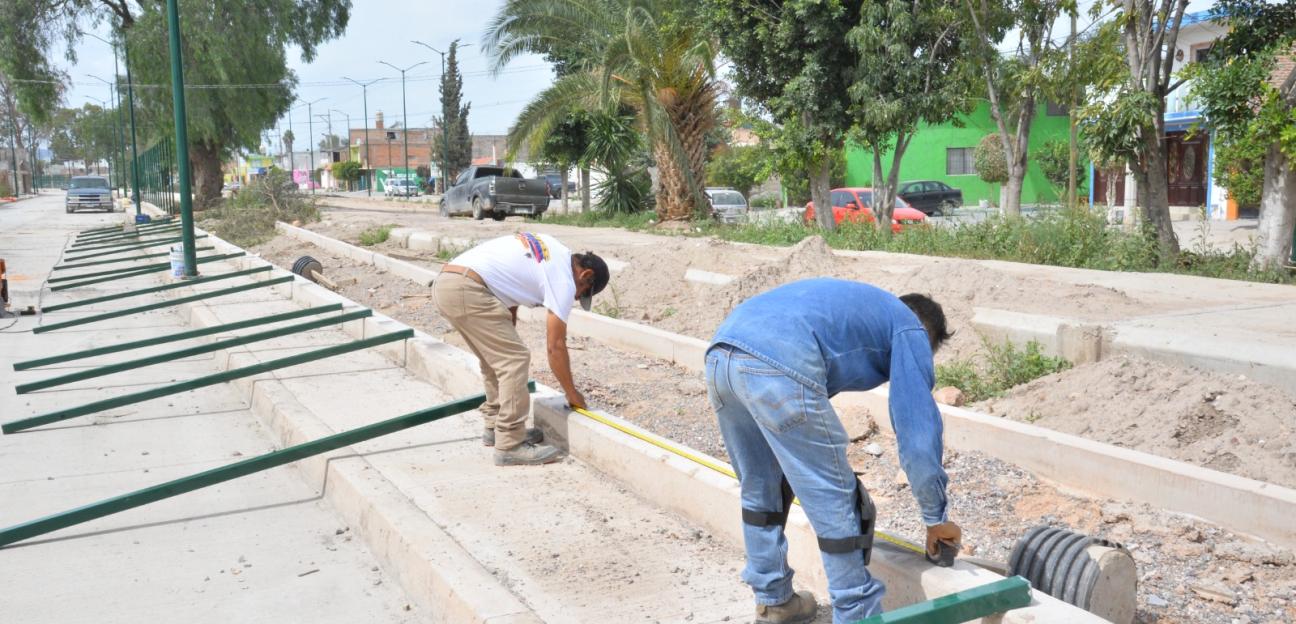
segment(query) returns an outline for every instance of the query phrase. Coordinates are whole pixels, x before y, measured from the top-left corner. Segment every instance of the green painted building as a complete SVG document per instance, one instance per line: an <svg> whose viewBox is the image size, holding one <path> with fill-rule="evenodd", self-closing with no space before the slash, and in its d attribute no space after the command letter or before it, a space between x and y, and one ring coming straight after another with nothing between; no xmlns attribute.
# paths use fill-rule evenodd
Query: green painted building
<svg viewBox="0 0 1296 624"><path fill-rule="evenodd" d="M976 146L987 134L998 132L989 112L989 104L983 101L969 114L960 116L962 128L953 123L921 126L913 138L901 163L899 181L922 180L937 180L962 190L965 204L976 204L982 199L998 204L1000 185L984 182L975 174L973 154ZM1032 124L1029 149L1032 154L1050 140L1068 140L1069 124L1064 108L1041 103ZM1036 163L1028 157L1028 170L1021 199L1023 204L1050 203L1058 201L1058 192L1053 189ZM872 152L851 144L846 151L846 182L848 186L871 186L873 161ZM891 155L889 151L883 158L884 167L889 166ZM1082 190L1086 181L1082 178L1079 182Z"/></svg>

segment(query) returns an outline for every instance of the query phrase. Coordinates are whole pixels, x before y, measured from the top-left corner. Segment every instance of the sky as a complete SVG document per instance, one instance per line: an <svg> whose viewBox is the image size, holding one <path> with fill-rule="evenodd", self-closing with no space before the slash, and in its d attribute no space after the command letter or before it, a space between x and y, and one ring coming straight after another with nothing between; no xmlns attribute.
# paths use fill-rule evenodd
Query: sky
<svg viewBox="0 0 1296 624"><path fill-rule="evenodd" d="M343 75L363 82L383 78L367 90L370 120L381 109L388 125L400 119L402 110L400 73L378 62L382 60L402 68L424 60L426 63L406 73L406 110L410 127L431 126L431 117L439 112L440 55L410 42L417 39L443 51L454 38L472 46L462 49L460 64L464 77L464 99L472 104L469 116L470 131L476 134L504 134L524 105L552 82L553 74L542 57L534 56L519 57L511 62L498 77L490 74L490 63L479 46L486 25L505 0L436 0L416 2L405 0L354 0L351 17L345 34L318 47L316 59L306 65L297 50L289 51L289 61L299 80L297 96L301 105L290 112L294 134L305 137L308 115L304 103L325 98L310 108L316 117L315 137L324 137L327 123L317 117L332 112L334 133L343 137L348 113L353 127L362 127L363 101L361 88L342 80ZM78 64L67 68L73 82L65 102L69 107L109 97L110 88L87 76L93 74L111 81L113 73L113 59L108 45L87 37L78 44ZM1208 9L1213 0L1190 0L1188 13ZM1059 40L1066 37L1068 27L1063 21L1053 31ZM1097 0L1079 0L1083 12ZM1084 13L1079 21L1082 30L1090 21ZM94 32L108 39L106 26ZM288 128L287 118L281 121L279 133Z"/></svg>

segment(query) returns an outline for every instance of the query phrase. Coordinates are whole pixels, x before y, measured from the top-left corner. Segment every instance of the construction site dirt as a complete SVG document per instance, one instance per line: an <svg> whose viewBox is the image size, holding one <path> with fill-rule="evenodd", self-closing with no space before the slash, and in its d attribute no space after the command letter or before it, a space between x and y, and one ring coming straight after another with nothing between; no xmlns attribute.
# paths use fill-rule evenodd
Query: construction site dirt
<svg viewBox="0 0 1296 624"><path fill-rule="evenodd" d="M1139 505L1072 495L1003 461L979 453L947 451L954 518L966 527L964 554L1005 561L1015 541L1032 526L1050 523L1118 541L1129 547L1139 566L1139 622L1284 622L1296 619L1296 557L1291 552L1253 541L1198 520ZM922 290L944 302L954 328L965 327L937 360L974 353L981 341L967 325L973 304L1008 306L1017 300L1046 313L1063 304L1031 294L1043 285L959 272L956 260L948 260L947 281L882 271L867 280L847 261L833 256L819 241L789 249L730 245L705 239L657 237L658 245L588 246L630 264L613 277L616 291L604 293L597 305L604 313L705 339L733 305L763 289L801 276L827 274L864 279L894 291ZM1111 396L1124 385L1175 395L1175 377L1201 391L1196 399L1226 413L1251 407L1251 403L1220 400L1228 394L1209 389L1210 373L1127 358L1114 358L1060 373L1076 380L1042 378L978 409L1110 442L1118 428L1078 424L1066 418L1065 402L1031 401L1042 392L1064 397L1078 391L1089 404L1083 413L1117 422L1138 422L1143 429L1138 448L1246 475L1242 461L1210 464L1199 439L1220 439L1219 424L1202 423L1212 434L1187 443L1196 421L1164 412L1165 396L1149 391L1146 401L1097 401L1096 378L1108 378ZM658 434L723 459L727 458L700 374L663 361L615 349L586 338L569 338L576 382L591 403ZM428 287L332 254L318 247L282 236L250 250L285 268L303 254L317 257L345 296L457 346L463 344L437 312ZM894 441L886 435L870 434L853 440L848 454L879 505L881 529L914 538L923 532L918 512L898 464ZM1051 292L1070 291L1072 309L1080 306L1095 315L1116 315L1139 304L1121 292L1097 287L1050 287ZM310 229L355 244L361 231L380 224L405 221L397 214L342 215L329 211L326 221ZM532 350L532 375L543 384L556 383L544 359L543 325L523 322L518 330ZM686 267L743 276L727 286L700 288L682 280ZM380 243L373 250L431 266L437 255ZM1274 388L1258 387L1287 402L1270 431L1291 430L1296 405ZM1242 436L1255 434L1248 422L1254 412L1221 420ZM1179 435L1186 458L1172 452L1177 429L1189 432ZM1141 371L1125 380L1112 374L1114 367ZM1292 438L1273 434L1275 450ZM531 224L506 222L514 231ZM1190 415L1201 411L1195 405L1184 405ZM1156 419L1141 415L1156 406ZM1165 421L1164 432L1157 433L1156 420ZM484 224L454 221L455 227Z"/></svg>

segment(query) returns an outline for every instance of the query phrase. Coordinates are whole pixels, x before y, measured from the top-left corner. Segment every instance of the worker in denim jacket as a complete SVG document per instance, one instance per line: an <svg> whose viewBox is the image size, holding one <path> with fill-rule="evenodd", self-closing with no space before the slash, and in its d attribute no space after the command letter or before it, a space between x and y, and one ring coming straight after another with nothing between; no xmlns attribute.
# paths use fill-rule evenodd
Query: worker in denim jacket
<svg viewBox="0 0 1296 624"><path fill-rule="evenodd" d="M821 277L787 284L751 298L737 307L719 328L705 357L707 388L732 463L740 481L747 563L742 578L755 591L757 623L809 622L818 611L812 592L794 592L783 525L795 494L818 537L836 623L854 622L880 612L884 587L866 568L872 530L872 505L847 460L848 435L828 400L841 391L865 391L890 381L889 408L900 459L927 528L926 544L929 555L938 552L938 541L957 547L962 530L947 517L946 474L942 466L942 420L931 393L934 383L933 352L948 337L942 308L926 296L914 294L897 297L872 285Z"/></svg>

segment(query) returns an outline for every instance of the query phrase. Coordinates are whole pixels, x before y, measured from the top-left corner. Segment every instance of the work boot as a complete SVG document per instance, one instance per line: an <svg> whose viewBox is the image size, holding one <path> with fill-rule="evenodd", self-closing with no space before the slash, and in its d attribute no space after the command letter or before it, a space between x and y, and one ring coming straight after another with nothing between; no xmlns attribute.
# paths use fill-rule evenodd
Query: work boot
<svg viewBox="0 0 1296 624"><path fill-rule="evenodd" d="M779 605L757 605L755 624L794 624L810 622L814 619L817 613L818 605L814 594L808 591L800 591L793 594L787 602Z"/></svg>
<svg viewBox="0 0 1296 624"><path fill-rule="evenodd" d="M542 465L560 460L562 455L561 451L553 446L525 441L521 445L507 450L496 449L494 453L494 465L501 466Z"/></svg>
<svg viewBox="0 0 1296 624"><path fill-rule="evenodd" d="M529 442L535 444L543 443L544 437L544 432L537 428L528 428L524 438L524 442ZM484 446L489 447L495 446L495 430L492 428L485 428L483 431L482 441Z"/></svg>

